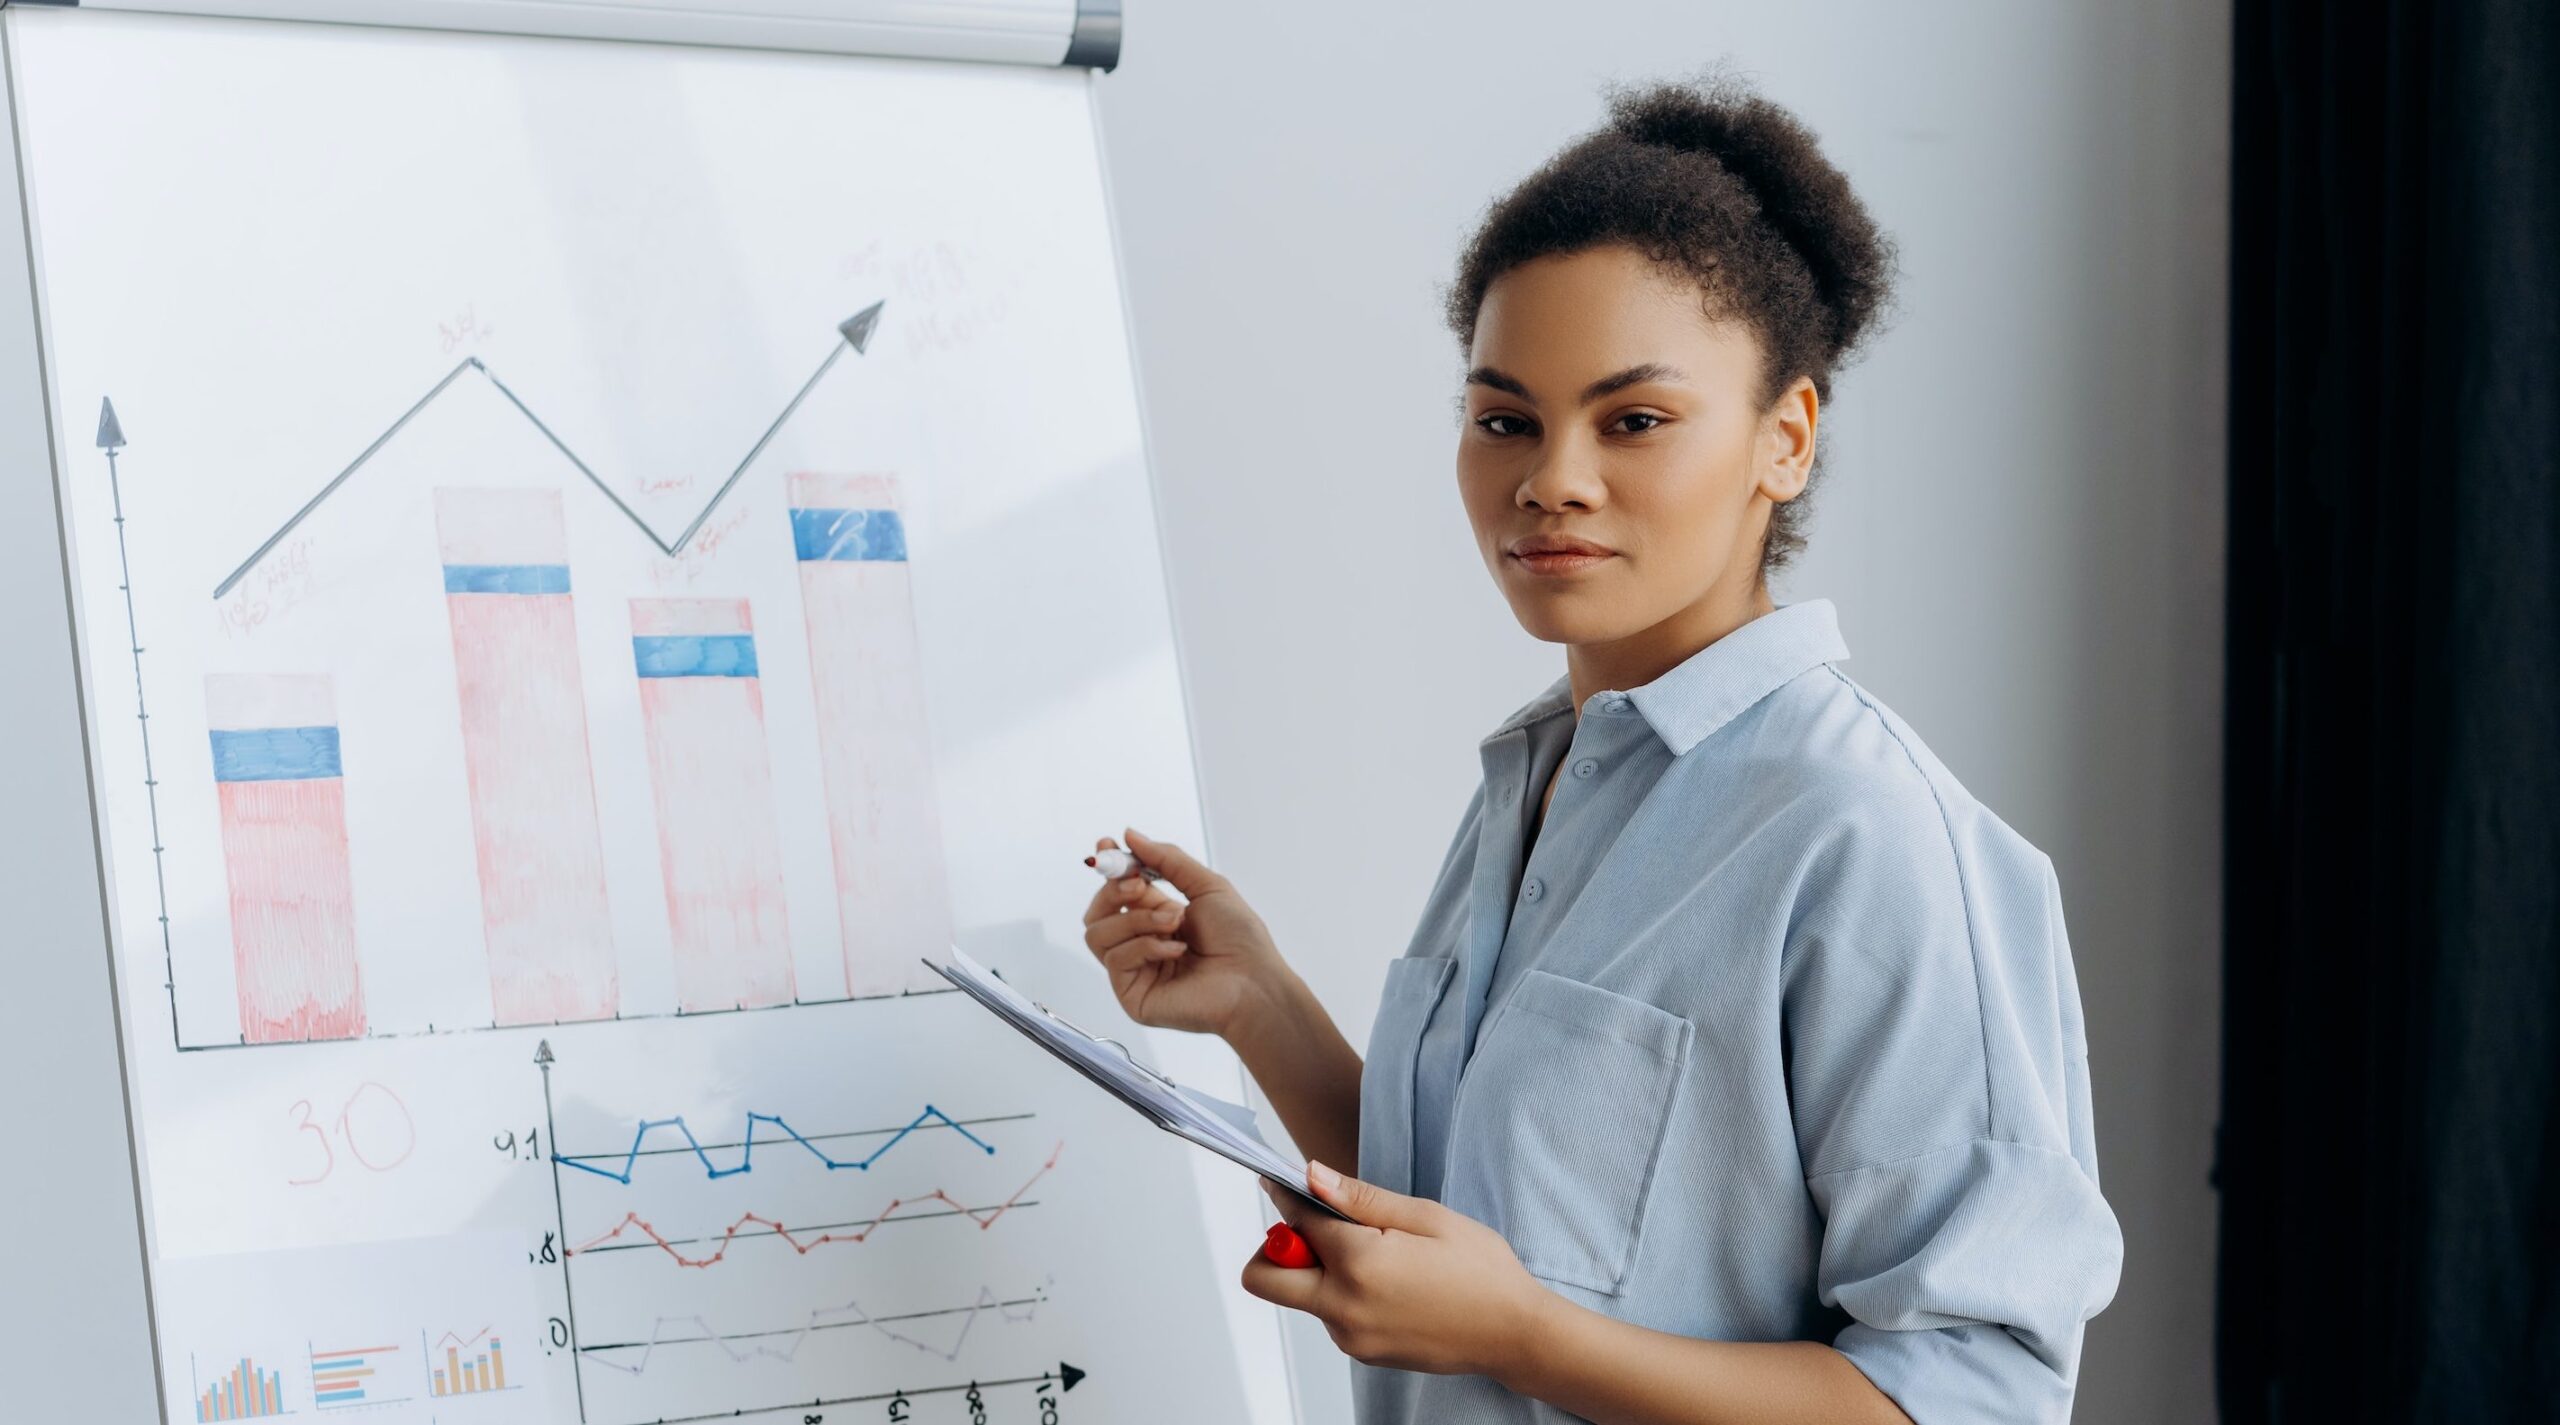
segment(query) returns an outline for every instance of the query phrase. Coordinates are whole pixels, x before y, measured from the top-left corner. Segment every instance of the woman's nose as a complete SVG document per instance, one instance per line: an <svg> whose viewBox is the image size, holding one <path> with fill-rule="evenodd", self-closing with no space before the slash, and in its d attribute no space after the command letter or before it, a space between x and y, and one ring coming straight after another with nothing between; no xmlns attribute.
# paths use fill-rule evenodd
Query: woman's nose
<svg viewBox="0 0 2560 1425"><path fill-rule="evenodd" d="M1568 508L1592 509L1605 502L1605 488L1591 462L1567 448L1559 448L1543 455L1520 485L1517 498L1522 507L1550 511Z"/></svg>

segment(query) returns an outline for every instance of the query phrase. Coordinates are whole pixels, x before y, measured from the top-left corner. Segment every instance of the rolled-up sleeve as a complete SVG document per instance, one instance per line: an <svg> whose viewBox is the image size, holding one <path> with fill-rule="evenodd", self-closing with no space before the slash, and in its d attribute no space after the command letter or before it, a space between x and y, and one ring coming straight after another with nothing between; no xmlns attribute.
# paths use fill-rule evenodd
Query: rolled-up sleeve
<svg viewBox="0 0 2560 1425"><path fill-rule="evenodd" d="M1919 1425L2068 1419L2085 1323L2113 1297L2123 1254L2117 1222L2100 1193L2090 1117L2083 1021L2050 862L1977 805L1941 802L1921 776L1847 829L1810 864L1789 944L1784 987L1788 1088L1808 1188L1824 1221L1817 1279L1820 1300L1852 1318L1833 1343Z"/></svg>

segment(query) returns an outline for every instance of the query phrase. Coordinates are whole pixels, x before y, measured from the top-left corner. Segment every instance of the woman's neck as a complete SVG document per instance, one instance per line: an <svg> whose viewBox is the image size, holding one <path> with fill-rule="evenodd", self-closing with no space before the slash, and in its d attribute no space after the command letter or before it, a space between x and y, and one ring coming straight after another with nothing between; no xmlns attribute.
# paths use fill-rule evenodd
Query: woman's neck
<svg viewBox="0 0 2560 1425"><path fill-rule="evenodd" d="M1764 582L1755 578L1747 591L1712 590L1707 597L1652 626L1618 640L1567 646L1567 668L1577 720L1586 699L1604 689L1630 689L1642 686L1748 622L1777 608Z"/></svg>

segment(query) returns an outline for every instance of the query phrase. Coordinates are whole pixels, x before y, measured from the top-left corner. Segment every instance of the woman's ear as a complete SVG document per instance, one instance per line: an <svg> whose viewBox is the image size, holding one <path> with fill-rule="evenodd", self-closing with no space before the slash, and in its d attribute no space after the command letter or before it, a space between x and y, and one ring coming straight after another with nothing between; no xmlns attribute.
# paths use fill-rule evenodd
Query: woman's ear
<svg viewBox="0 0 2560 1425"><path fill-rule="evenodd" d="M1776 503L1786 503L1801 494L1808 482L1814 460L1820 399L1809 377L1799 376L1779 397L1762 420L1758 477L1759 492Z"/></svg>

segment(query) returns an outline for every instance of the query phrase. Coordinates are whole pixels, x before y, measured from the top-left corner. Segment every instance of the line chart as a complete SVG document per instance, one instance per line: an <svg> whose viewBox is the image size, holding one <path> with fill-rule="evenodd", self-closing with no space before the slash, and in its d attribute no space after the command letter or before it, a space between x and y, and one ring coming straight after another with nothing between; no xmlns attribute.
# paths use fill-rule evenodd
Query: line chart
<svg viewBox="0 0 2560 1425"><path fill-rule="evenodd" d="M872 1218L815 1227L804 1225L799 1232L816 1234L804 1239L779 1221L753 1212L742 1215L715 1239L666 1237L636 1212L627 1213L612 1229L566 1249L569 1255L652 1247L662 1250L682 1267L706 1268L725 1259L732 1244L742 1238L777 1238L804 1256L819 1246L837 1242L862 1243L887 1222L958 1216L971 1219L982 1232L1015 1208L1033 1205L1024 1195L1055 1166L1064 1148L1061 1140L1040 1168L1003 1202L987 1207L969 1208L940 1188L918 1197L894 1199ZM717 1240L720 1246L706 1257L689 1257L679 1248L706 1240ZM902 1208L930 1202L943 1203L947 1210L896 1217ZM622 1242L622 1237L636 1229L645 1241ZM749 1231L751 1225L765 1230Z"/></svg>
<svg viewBox="0 0 2560 1425"><path fill-rule="evenodd" d="M552 1319L550 1344L564 1348L580 1420L673 1424L731 1419L761 1410L811 1412L887 1403L895 1420L934 1395L965 1399L974 1413L998 1393L1022 1389L1043 1410L1087 1374L1069 1363L1032 1371L1002 1368L989 1334L1013 1357L1042 1332L1055 1287L1044 1266L1012 1260L1025 1239L1012 1233L1002 1242L948 1233L964 1222L983 1233L1017 1210L1039 1206L1039 1184L1059 1166L1067 1144L1059 1138L1008 1195L961 1198L954 1178L928 1192L904 1191L871 1212L842 1200L833 1169L870 1167L899 1145L936 1134L966 1142L971 1160L1023 1154L990 1126L1032 1122L1035 1112L959 1117L928 1103L911 1118L875 1127L803 1134L777 1114L749 1112L732 1142L697 1134L679 1116L639 1120L628 1148L617 1154L549 1155L556 1250L535 1255L558 1264L560 1315ZM729 1191L709 1184L745 1173L759 1141L826 1166L828 1173L774 1177L771 1188L788 1196L820 1193L815 1209L779 1211L771 1202L699 1237L657 1228L678 1201L700 1204ZM783 1278L762 1276L741 1241L779 1242L804 1258L821 1246L864 1242L888 1225L946 1222L945 1233L896 1234L857 1259L869 1265L858 1284L843 1279L853 1258L822 1270L816 1262ZM651 1198L583 1242L568 1232L576 1183L602 1177L624 1207L647 1193L676 1193L664 1204ZM559 1061L547 1039L535 1045L545 1134L560 1143L553 1082ZM941 1369L966 1358L969 1377L919 1380L891 1363L902 1358ZM710 1276L609 1259L623 1252L662 1253L675 1267L741 1269ZM930 1294L897 1301L921 1251L947 1265L904 1288ZM674 1176L639 1174L643 1157L687 1157ZM598 1286L612 1326L591 1332L589 1314ZM832 1350L803 1349L812 1335L840 1341ZM960 1259L983 1254L987 1264L953 1272ZM756 1404L741 1393L789 1397Z"/></svg>
<svg viewBox="0 0 2560 1425"><path fill-rule="evenodd" d="M857 1299L809 1312L807 1321L800 1326L745 1332L720 1333L701 1315L656 1318L647 1340L582 1346L580 1350L597 1364L635 1376L643 1373L661 1347L706 1343L718 1346L733 1362L744 1363L758 1357L792 1361L807 1340L818 1332L868 1326L880 1335L946 1361L956 1361L980 1316L992 1310L1005 1322L1028 1322L1048 1299L1045 1287L1011 1300L1002 1299L989 1287L982 1286L971 1304L880 1316L870 1314ZM898 1329L906 1324L960 1317L958 1329L946 1345ZM637 1360L623 1361L603 1358L602 1352L639 1350ZM668 1328L692 1326L697 1334L671 1335ZM779 1338L788 1344L767 1344Z"/></svg>
<svg viewBox="0 0 2560 1425"><path fill-rule="evenodd" d="M672 539L663 536L603 480L519 395L476 356L464 357L265 540L214 589L212 597L219 601L411 422L467 373L476 371L585 477L586 481L663 554L672 557L684 549L848 347L858 354L866 353L886 302L876 302L836 326L839 338L692 520Z"/></svg>
<svg viewBox="0 0 2560 1425"><path fill-rule="evenodd" d="M750 1172L757 1124L768 1124L805 1149L830 1171L849 1169L865 1171L904 1139L936 1120L991 1156L998 1150L929 1103L913 1121L891 1132L889 1140L861 1159L839 1160L828 1155L811 1137L800 1134L778 1115L748 1112L737 1164L726 1168L715 1165L682 1116L640 1121L619 1170L596 1166L599 1155L571 1155L555 1158L560 1165L629 1185L638 1159L643 1155L643 1143L653 1131L672 1127L685 1139L686 1148L660 1151L693 1153L709 1178L714 1180ZM840 1134L821 1137L862 1136L857 1134Z"/></svg>

